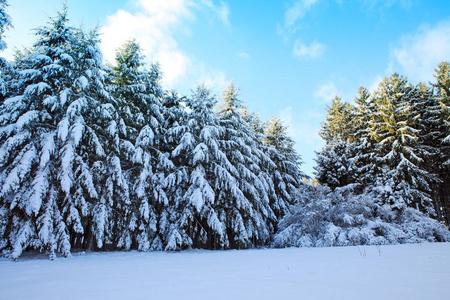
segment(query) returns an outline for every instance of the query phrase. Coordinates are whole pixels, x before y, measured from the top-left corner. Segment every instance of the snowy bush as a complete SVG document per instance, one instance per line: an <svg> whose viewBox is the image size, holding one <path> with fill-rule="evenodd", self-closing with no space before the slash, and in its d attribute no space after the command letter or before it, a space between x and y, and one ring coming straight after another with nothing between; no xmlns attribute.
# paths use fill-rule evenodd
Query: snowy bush
<svg viewBox="0 0 450 300"><path fill-rule="evenodd" d="M418 210L409 207L399 210L394 210L389 206L376 204L377 193L354 194L349 187L338 188L332 192L326 187L319 187L320 196L312 199L306 204L295 207L292 212L284 217L279 223L279 231L274 238L274 247L311 247L334 246L368 245L394 244L450 241L450 233L443 224L429 217Z"/></svg>

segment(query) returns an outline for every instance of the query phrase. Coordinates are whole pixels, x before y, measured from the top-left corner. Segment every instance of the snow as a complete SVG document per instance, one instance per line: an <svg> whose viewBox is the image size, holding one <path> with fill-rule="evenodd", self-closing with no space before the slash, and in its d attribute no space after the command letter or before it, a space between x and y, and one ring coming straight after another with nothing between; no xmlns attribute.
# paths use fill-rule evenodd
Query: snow
<svg viewBox="0 0 450 300"><path fill-rule="evenodd" d="M450 292L450 242L429 244L414 244L377 247L373 246L322 248L300 248L216 251L197 250L178 252L144 252L74 253L70 259L59 258L51 262L42 255L24 255L17 263L0 258L0 284L1 298L5 300L12 299L140 299L333 299L429 299L445 299Z"/></svg>
<svg viewBox="0 0 450 300"><path fill-rule="evenodd" d="M86 77L85 76L81 76L77 79L77 83L81 90L85 90L89 85L89 83Z"/></svg>

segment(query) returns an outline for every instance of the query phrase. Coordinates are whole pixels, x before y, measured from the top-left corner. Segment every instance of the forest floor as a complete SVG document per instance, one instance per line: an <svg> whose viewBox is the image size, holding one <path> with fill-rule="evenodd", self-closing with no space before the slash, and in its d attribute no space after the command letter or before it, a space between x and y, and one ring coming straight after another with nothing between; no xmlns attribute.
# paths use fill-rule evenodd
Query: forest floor
<svg viewBox="0 0 450 300"><path fill-rule="evenodd" d="M216 251L194 250L178 252L155 252L145 253L134 251L126 252L76 253L70 258L59 258L51 262L43 255L26 254L16 262L0 258L0 299L137 299L354 299L449 299L450 291L450 243L423 244L321 248L296 248Z"/></svg>

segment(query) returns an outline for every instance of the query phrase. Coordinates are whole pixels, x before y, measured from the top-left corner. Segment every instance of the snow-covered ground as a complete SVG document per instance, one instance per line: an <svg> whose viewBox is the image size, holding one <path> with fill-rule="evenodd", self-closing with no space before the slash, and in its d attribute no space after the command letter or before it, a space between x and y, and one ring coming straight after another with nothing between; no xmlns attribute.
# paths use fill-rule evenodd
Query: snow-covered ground
<svg viewBox="0 0 450 300"><path fill-rule="evenodd" d="M0 258L0 299L216 299L407 299L450 299L450 243L385 246L336 247L332 248L304 248L215 251L196 250L181 252L122 252L74 254L72 258L50 261L41 256L24 257L15 262Z"/></svg>

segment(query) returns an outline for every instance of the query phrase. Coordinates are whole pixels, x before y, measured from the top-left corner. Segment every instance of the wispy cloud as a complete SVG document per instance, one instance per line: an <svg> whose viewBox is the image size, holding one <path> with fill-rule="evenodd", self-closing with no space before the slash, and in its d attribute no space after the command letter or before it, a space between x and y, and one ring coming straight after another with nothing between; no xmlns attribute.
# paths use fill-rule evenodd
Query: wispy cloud
<svg viewBox="0 0 450 300"><path fill-rule="evenodd" d="M207 79L194 77L204 75L208 73L201 69L201 61L181 49L175 37L176 33L189 33L189 25L200 11L207 11L212 14L226 26L230 25L228 17L230 13L228 6L222 2L216 4L211 0L203 0L196 2L189 0L136 0L137 13L133 13L123 10L119 10L113 15L108 17L106 24L102 30L102 49L106 60L113 63L116 49L133 37L139 42L147 58L159 62L163 73L163 86L173 88L183 80L191 79L202 81Z"/></svg>
<svg viewBox="0 0 450 300"><path fill-rule="evenodd" d="M250 57L248 53L244 52L240 52L239 54L238 52L238 57L245 59L248 59Z"/></svg>
<svg viewBox="0 0 450 300"><path fill-rule="evenodd" d="M329 82L319 86L317 90L314 93L314 97L325 103L331 102L334 97L338 95L338 91L334 83L335 82Z"/></svg>
<svg viewBox="0 0 450 300"><path fill-rule="evenodd" d="M283 26L278 26L277 30L279 35L283 37L286 43L292 44L293 40L292 36L296 34L301 27L301 20L305 17L307 13L319 0L298 0L290 7L285 11L284 22ZM294 43L292 52L294 57L300 59L305 59L316 58L324 54L326 48L325 44L314 41L308 45L302 42L297 38Z"/></svg>
<svg viewBox="0 0 450 300"><path fill-rule="evenodd" d="M293 6L286 10L285 14L284 23L284 30L285 30L291 33L295 32L297 23L299 20L305 17L307 11L311 9L311 7L319 0L301 0L296 2L295 2Z"/></svg>
<svg viewBox="0 0 450 300"><path fill-rule="evenodd" d="M384 79L383 76L379 75L376 75L372 80L369 86L368 85L368 90L372 93L377 90L377 89L379 85L383 80Z"/></svg>
<svg viewBox="0 0 450 300"><path fill-rule="evenodd" d="M426 82L433 80L434 70L439 62L450 59L450 21L439 22L436 26L425 25L421 26L417 31L411 34L404 35L399 42L399 46L392 48L390 52L391 56L390 65L388 69L390 73L395 72L399 72L404 74L413 80Z"/></svg>
<svg viewBox="0 0 450 300"><path fill-rule="evenodd" d="M224 2L220 1L220 5L215 5L213 1L211 0L201 0L201 4L210 9L213 13L217 15L218 17L225 25L230 26L229 15L230 15L230 11L228 5Z"/></svg>
<svg viewBox="0 0 450 300"><path fill-rule="evenodd" d="M326 47L324 44L316 42L316 41L313 42L308 46L304 44L298 40L297 39L294 45L293 52L294 57L298 58L300 59L309 57L310 58L316 58L322 56L325 51Z"/></svg>

